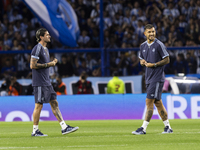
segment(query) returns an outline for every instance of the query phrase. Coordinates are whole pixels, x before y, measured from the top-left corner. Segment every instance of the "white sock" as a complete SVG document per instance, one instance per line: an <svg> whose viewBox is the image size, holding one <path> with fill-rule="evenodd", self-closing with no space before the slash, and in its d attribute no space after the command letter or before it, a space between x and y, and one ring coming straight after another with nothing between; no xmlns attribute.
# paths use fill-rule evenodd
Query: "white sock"
<svg viewBox="0 0 200 150"><path fill-rule="evenodd" d="M170 130L171 128L171 127L169 123L169 120L167 120L163 121L163 122L165 126L169 126Z"/></svg>
<svg viewBox="0 0 200 150"><path fill-rule="evenodd" d="M150 122L144 121L143 120L142 128L143 126L144 130L142 130L146 132L146 129L149 123Z"/></svg>
<svg viewBox="0 0 200 150"><path fill-rule="evenodd" d="M61 128L64 130L67 126L64 120L60 122Z"/></svg>
<svg viewBox="0 0 200 150"><path fill-rule="evenodd" d="M33 133L36 133L34 132L38 130L38 125L33 125Z"/></svg>

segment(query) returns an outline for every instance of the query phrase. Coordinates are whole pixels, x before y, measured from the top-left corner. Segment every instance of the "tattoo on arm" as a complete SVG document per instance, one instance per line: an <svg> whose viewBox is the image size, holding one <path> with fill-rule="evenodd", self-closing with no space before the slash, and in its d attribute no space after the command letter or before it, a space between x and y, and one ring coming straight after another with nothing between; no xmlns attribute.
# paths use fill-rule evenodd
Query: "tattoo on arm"
<svg viewBox="0 0 200 150"><path fill-rule="evenodd" d="M55 115L59 122L63 120L61 113L58 107L58 102L56 101L52 101L51 104L52 110L54 114Z"/></svg>
<svg viewBox="0 0 200 150"><path fill-rule="evenodd" d="M158 65L156 66L161 66L165 65L169 63L169 57L165 57L164 59L156 63Z"/></svg>
<svg viewBox="0 0 200 150"><path fill-rule="evenodd" d="M31 69L39 69L47 67L44 65L46 64L43 64L37 63L38 59L32 58L31 59L30 63Z"/></svg>

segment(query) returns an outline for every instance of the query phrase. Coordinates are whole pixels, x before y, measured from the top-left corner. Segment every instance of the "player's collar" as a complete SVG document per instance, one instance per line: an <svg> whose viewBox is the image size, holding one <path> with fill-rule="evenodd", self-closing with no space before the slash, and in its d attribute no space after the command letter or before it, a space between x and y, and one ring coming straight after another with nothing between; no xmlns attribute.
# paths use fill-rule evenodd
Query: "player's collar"
<svg viewBox="0 0 200 150"><path fill-rule="evenodd" d="M44 47L41 43L37 43L39 44L45 49L47 49L47 47Z"/></svg>
<svg viewBox="0 0 200 150"><path fill-rule="evenodd" d="M154 44L154 43L157 39L156 37L155 40L151 43L149 44L147 40L147 45L150 46L153 44Z"/></svg>

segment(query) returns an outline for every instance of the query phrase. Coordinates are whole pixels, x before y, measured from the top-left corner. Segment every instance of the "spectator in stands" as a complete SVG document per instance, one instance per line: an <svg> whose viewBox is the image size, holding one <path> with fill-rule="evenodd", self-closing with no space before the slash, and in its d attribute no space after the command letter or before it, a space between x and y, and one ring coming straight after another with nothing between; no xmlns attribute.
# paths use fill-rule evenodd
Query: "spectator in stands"
<svg viewBox="0 0 200 150"><path fill-rule="evenodd" d="M84 47L89 47L90 43L90 36L89 38L88 34L86 30L83 30L81 35L79 37L78 42L79 46Z"/></svg>
<svg viewBox="0 0 200 150"><path fill-rule="evenodd" d="M26 77L28 74L30 70L30 68L28 60L28 54L17 54L14 56L14 60L17 67L16 66L17 70L17 78L26 78ZM24 48L20 43L17 48L19 50L23 50Z"/></svg>
<svg viewBox="0 0 200 150"><path fill-rule="evenodd" d="M78 90L77 94L92 94L92 83L89 81L87 81L87 73L83 71L80 76L80 78L75 85L77 88L78 86Z"/></svg>
<svg viewBox="0 0 200 150"><path fill-rule="evenodd" d="M168 35L168 42L167 40L168 46L174 46L174 44L177 38L176 37L175 35L174 37L172 32L169 32Z"/></svg>
<svg viewBox="0 0 200 150"><path fill-rule="evenodd" d="M125 76L128 75L128 70L129 62L126 56L125 57L125 52L121 52L119 57L116 59L116 63L119 69L119 75Z"/></svg>
<svg viewBox="0 0 200 150"><path fill-rule="evenodd" d="M18 42L15 38L13 41L13 44L11 45L13 45L11 49L12 50L18 50L18 46L19 46Z"/></svg>
<svg viewBox="0 0 200 150"><path fill-rule="evenodd" d="M138 16L140 8L139 2L137 1L134 2L134 7L133 8L130 12L131 16L133 15Z"/></svg>
<svg viewBox="0 0 200 150"><path fill-rule="evenodd" d="M176 60L173 65L174 73L175 74L182 73L187 74L188 73L188 69L187 62L186 62L183 54L181 53L179 53Z"/></svg>
<svg viewBox="0 0 200 150"><path fill-rule="evenodd" d="M119 76L118 72L114 72L113 74L113 78L110 80L109 81L107 85L107 94L124 94L125 92L125 85L123 80L119 79L118 74Z"/></svg>
<svg viewBox="0 0 200 150"><path fill-rule="evenodd" d="M0 96L7 96L8 94L10 84L11 80L10 82L10 77L6 77L2 83L1 85L1 89Z"/></svg>
<svg viewBox="0 0 200 150"><path fill-rule="evenodd" d="M20 11L18 9L14 9L11 16L9 18L9 22L12 23L13 23L18 20L22 20L22 18L23 18L21 14L17 13Z"/></svg>
<svg viewBox="0 0 200 150"><path fill-rule="evenodd" d="M123 22L127 24L129 27L131 24L131 18L130 11L131 10L127 9L125 11L125 16L123 18Z"/></svg>
<svg viewBox="0 0 200 150"><path fill-rule="evenodd" d="M82 9L81 8L80 15L78 18L79 25L81 30L86 30L87 26L87 18L84 10Z"/></svg>
<svg viewBox="0 0 200 150"><path fill-rule="evenodd" d="M95 65L97 64L97 62L93 57L92 59L92 55L89 53L87 53L86 56L87 57L86 60L86 66L91 70L93 70Z"/></svg>
<svg viewBox="0 0 200 150"><path fill-rule="evenodd" d="M66 85L65 84L62 80L62 77L61 76L57 76L56 79L56 86L55 84L54 89L58 96L59 95L67 95Z"/></svg>
<svg viewBox="0 0 200 150"><path fill-rule="evenodd" d="M185 32L185 29L187 26L188 25L185 19L185 16L184 15L180 15L178 21L177 19L178 29L180 31L183 36Z"/></svg>
<svg viewBox="0 0 200 150"><path fill-rule="evenodd" d="M97 18L98 20L100 13L99 15L100 11L100 5L98 1L97 0L95 8L91 11L90 18L92 21L96 23L97 22Z"/></svg>
<svg viewBox="0 0 200 150"><path fill-rule="evenodd" d="M170 2L168 3L168 7L164 9L163 14L166 18L170 18L169 19L172 23L173 19L176 19L180 14L179 10L178 9L174 7L174 3Z"/></svg>
<svg viewBox="0 0 200 150"><path fill-rule="evenodd" d="M137 29L138 25L138 21L136 16L134 14L131 18L131 24L134 29Z"/></svg>
<svg viewBox="0 0 200 150"><path fill-rule="evenodd" d="M100 40L99 36L99 32L98 29L94 29L93 31L93 35L91 39L91 45L90 43L91 47L98 48L99 46Z"/></svg>
<svg viewBox="0 0 200 150"><path fill-rule="evenodd" d="M144 28L142 20L138 20L138 22L136 32L138 36L139 39L142 40L144 39Z"/></svg>
<svg viewBox="0 0 200 150"><path fill-rule="evenodd" d="M192 10L188 1L185 1L181 8L181 13L185 16L186 16L187 21L189 19L189 15L190 17L192 13Z"/></svg>
<svg viewBox="0 0 200 150"><path fill-rule="evenodd" d="M161 42L165 43L167 41L167 37L162 33L162 28L159 27L157 30L157 40L158 38Z"/></svg>
<svg viewBox="0 0 200 150"><path fill-rule="evenodd" d="M22 87L17 81L17 80L16 76L11 76L10 82L11 80L8 93L9 96L16 96L21 95Z"/></svg>
<svg viewBox="0 0 200 150"><path fill-rule="evenodd" d="M3 36L4 40L4 45L8 46L10 50L12 43L11 39L8 38L8 33L6 31Z"/></svg>
<svg viewBox="0 0 200 150"><path fill-rule="evenodd" d="M9 59L11 58L7 58L5 61L5 66L2 67L1 72L2 77L7 78L5 77L16 75L16 69L14 65L13 65L11 60Z"/></svg>
<svg viewBox="0 0 200 150"><path fill-rule="evenodd" d="M78 66L77 70L77 74L80 75L83 73L81 72L86 72L87 75L91 75L91 71L86 65L86 60L82 58L81 63L82 64Z"/></svg>
<svg viewBox="0 0 200 150"><path fill-rule="evenodd" d="M74 75L74 70L71 60L71 58L68 54L68 56L65 54L63 54L61 58L61 62L58 66L58 72L59 76L63 77L61 78L68 77Z"/></svg>
<svg viewBox="0 0 200 150"><path fill-rule="evenodd" d="M142 67L139 62L139 58L134 54L132 54L131 57L130 63L128 68L129 74L130 75L139 75L140 74L141 76L142 72Z"/></svg>
<svg viewBox="0 0 200 150"><path fill-rule="evenodd" d="M196 40L196 39L198 36L198 29L194 27L196 26L194 24L190 24L190 26L191 27L187 28L185 35L186 33L186 39L189 40Z"/></svg>
<svg viewBox="0 0 200 150"><path fill-rule="evenodd" d="M111 18L113 18L116 12L117 13L118 13L120 9L121 11L123 8L123 7L119 2L118 4L117 0L112 0L112 3L109 3L106 7L106 11L108 11Z"/></svg>
<svg viewBox="0 0 200 150"><path fill-rule="evenodd" d="M197 62L195 58L191 56L191 53L189 52L187 52L186 57L187 65L188 63L189 74L196 74L197 68Z"/></svg>
<svg viewBox="0 0 200 150"><path fill-rule="evenodd" d="M111 34L110 41L108 48L118 48L118 46L116 44L116 40L114 36L113 38L113 34L112 36Z"/></svg>
<svg viewBox="0 0 200 150"><path fill-rule="evenodd" d="M142 20L144 23L147 19L142 9L139 9L137 20Z"/></svg>
<svg viewBox="0 0 200 150"><path fill-rule="evenodd" d="M100 77L101 75L101 59L99 59L97 63L93 66L92 76L96 77Z"/></svg>
<svg viewBox="0 0 200 150"><path fill-rule="evenodd" d="M113 20L113 22L115 25L122 26L123 22L123 15L122 17L119 13L115 13Z"/></svg>

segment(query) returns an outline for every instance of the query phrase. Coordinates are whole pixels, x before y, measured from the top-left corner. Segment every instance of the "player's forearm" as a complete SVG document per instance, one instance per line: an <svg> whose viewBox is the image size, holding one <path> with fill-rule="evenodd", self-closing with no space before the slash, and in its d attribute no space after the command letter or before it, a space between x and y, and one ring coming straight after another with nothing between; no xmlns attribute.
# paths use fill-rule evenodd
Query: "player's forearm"
<svg viewBox="0 0 200 150"><path fill-rule="evenodd" d="M48 63L43 64L37 63L32 63L30 66L31 69L40 69L54 66L54 62L53 61Z"/></svg>
<svg viewBox="0 0 200 150"><path fill-rule="evenodd" d="M30 68L33 69L40 69L48 67L47 66L46 62L45 64L35 63L36 64L31 64Z"/></svg>
<svg viewBox="0 0 200 150"><path fill-rule="evenodd" d="M167 57L162 60L156 63L157 66L162 66L168 64L170 61L169 57Z"/></svg>

